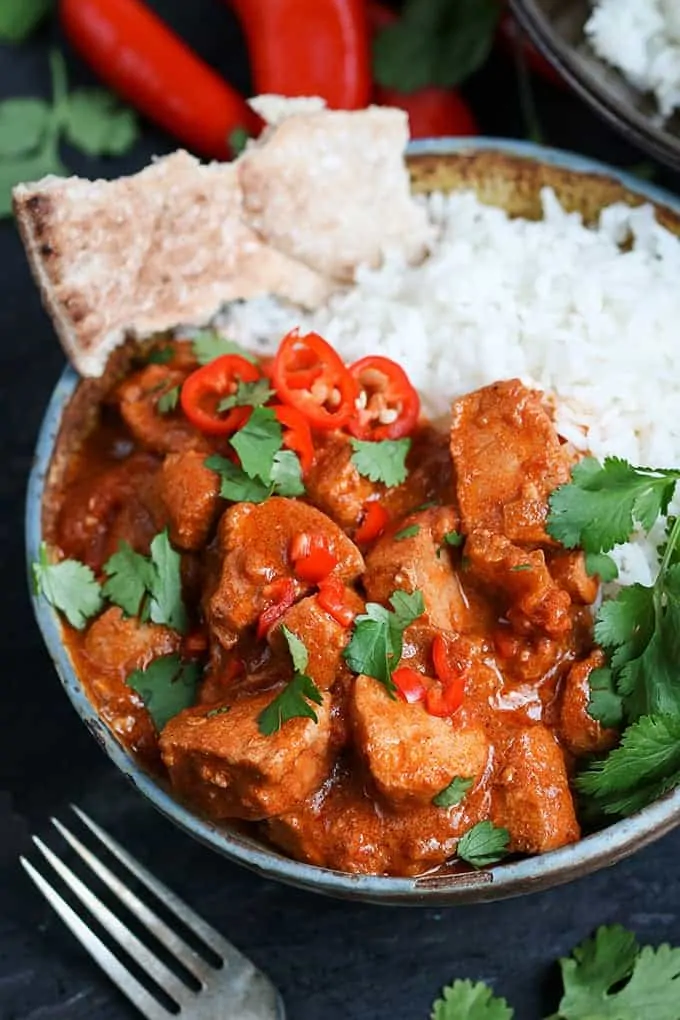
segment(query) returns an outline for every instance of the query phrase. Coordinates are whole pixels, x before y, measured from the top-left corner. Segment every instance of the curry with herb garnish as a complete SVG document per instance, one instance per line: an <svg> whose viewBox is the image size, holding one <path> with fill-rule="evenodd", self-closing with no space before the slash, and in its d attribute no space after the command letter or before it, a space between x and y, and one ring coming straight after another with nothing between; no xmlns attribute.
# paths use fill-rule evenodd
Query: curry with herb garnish
<svg viewBox="0 0 680 1020"><path fill-rule="evenodd" d="M402 369L384 357L367 357L348 367L322 338L293 332L283 339L275 356L261 359L210 333L152 344L106 389L93 424L61 473L36 579L44 594L65 617L64 632L78 675L103 720L149 767L166 771L176 795L211 820L239 819L256 826L270 841L300 860L343 871L398 875L420 874L455 857L481 867L512 853L541 853L577 840L580 834L570 782L577 759L610 749L618 737L588 714L590 674L604 664L604 653L594 646L591 608L600 588L578 549L566 549L547 531L550 493L569 482L575 454L557 434L544 396L514 380L499 382L453 401L451 422L427 423L418 396Z"/></svg>

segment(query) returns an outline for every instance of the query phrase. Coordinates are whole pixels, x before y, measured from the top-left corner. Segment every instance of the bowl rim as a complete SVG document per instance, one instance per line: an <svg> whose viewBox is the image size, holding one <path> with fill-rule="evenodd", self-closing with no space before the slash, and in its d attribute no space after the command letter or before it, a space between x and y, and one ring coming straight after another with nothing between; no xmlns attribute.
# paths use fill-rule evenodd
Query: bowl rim
<svg viewBox="0 0 680 1020"><path fill-rule="evenodd" d="M194 813L173 797L163 782L144 771L103 723L81 687L62 639L59 616L42 595L36 595L31 578L31 564L37 560L42 534L41 509L46 478L64 410L80 379L76 372L67 365L53 390L39 433L27 491L25 526L28 577L35 616L50 656L71 703L113 763L159 811L186 832L223 855L265 877L335 897L387 904L436 906L501 899L558 885L617 862L680 824L680 789L673 791L641 811L575 843L543 855L512 861L470 874L400 878L378 875L351 875L296 861L252 838L223 829ZM485 149L549 164L574 172L602 175L613 178L642 197L680 213L680 200L662 189L599 162L561 150L545 148L532 143L492 138L446 138L412 142L407 151L410 156L466 155Z"/></svg>
<svg viewBox="0 0 680 1020"><path fill-rule="evenodd" d="M641 111L622 102L607 86L602 84L584 63L579 61L574 47L564 41L553 29L549 18L535 0L509 0L512 11L521 26L541 52L558 70L575 92L598 112L613 129L626 135L650 155L674 169L680 169L680 137L670 132L662 125L657 125ZM606 68L624 77L595 54L593 55Z"/></svg>

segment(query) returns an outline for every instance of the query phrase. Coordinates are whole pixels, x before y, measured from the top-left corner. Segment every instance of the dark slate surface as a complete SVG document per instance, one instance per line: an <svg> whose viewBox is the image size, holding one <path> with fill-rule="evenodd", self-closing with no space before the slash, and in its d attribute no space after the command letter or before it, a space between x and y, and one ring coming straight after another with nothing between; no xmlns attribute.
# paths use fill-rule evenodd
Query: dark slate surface
<svg viewBox="0 0 680 1020"><path fill-rule="evenodd" d="M450 910L390 909L331 901L260 879L200 847L155 813L105 759L63 696L35 626L26 595L22 545L24 493L37 427L63 360L32 286L13 225L0 225L0 415L2 434L0 538L2 542L0 728L0 1019L13 1020L125 1020L136 1015L38 897L16 862L32 831L46 833L50 814L67 815L69 801L80 803L270 974L283 992L291 1020L424 1020L439 986L458 975L488 980L515 1005L519 1020L538 1020L554 1009L557 972L552 962L600 923L618 921L634 928L643 941L680 943L680 833L669 836L628 862L564 888L516 901ZM536 85L538 111L547 141L628 167L644 158L607 131L576 99L548 86ZM237 26L218 0L168 1L156 4L199 50L239 87L247 88L247 70ZM511 65L501 57L466 88L486 134L524 135ZM18 52L0 48L0 96L47 91L46 55L51 36L46 32ZM141 167L152 153L172 148L171 141L148 128L133 155L101 165L68 152L73 169L89 175L114 175ZM74 58L68 62L75 81L91 80ZM657 169L657 179L671 187L678 183Z"/></svg>

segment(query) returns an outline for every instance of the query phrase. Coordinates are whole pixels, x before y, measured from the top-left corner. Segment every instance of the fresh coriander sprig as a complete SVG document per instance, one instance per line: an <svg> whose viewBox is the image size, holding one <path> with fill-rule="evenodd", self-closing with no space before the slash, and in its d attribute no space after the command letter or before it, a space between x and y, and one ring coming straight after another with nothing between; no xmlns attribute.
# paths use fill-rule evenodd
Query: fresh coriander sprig
<svg viewBox="0 0 680 1020"><path fill-rule="evenodd" d="M311 703L322 705L323 697L315 682L306 674L309 656L306 647L299 637L282 624L281 630L287 642L294 669L293 677L286 686L258 716L258 727L261 734L269 736L278 731L284 722L297 717L310 718L318 724L318 717Z"/></svg>
<svg viewBox="0 0 680 1020"><path fill-rule="evenodd" d="M37 180L49 174L64 175L69 173L59 156L59 143L62 138L89 155L121 155L137 141L139 131L135 114L118 103L111 93L99 88L77 89L69 93L64 59L59 51L53 50L50 55L53 95L51 102L30 98L12 98L0 103L0 217L10 215L12 210L11 191L14 185L27 180Z"/></svg>
<svg viewBox="0 0 680 1020"><path fill-rule="evenodd" d="M350 441L354 452L351 457L351 461L361 475L373 482L381 482L390 487L401 484L406 480L408 473L405 461L411 446L411 440L407 438L398 440L364 441L352 438Z"/></svg>
<svg viewBox="0 0 680 1020"><path fill-rule="evenodd" d="M392 674L401 658L404 630L424 613L424 602L421 592L408 593L397 589L389 600L391 611L378 603L366 603L366 613L356 617L352 638L342 654L353 673L369 675L382 683L391 697L395 697L396 687L392 679Z"/></svg>
<svg viewBox="0 0 680 1020"><path fill-rule="evenodd" d="M178 654L169 654L155 659L144 669L133 671L126 679L127 685L137 692L142 699L159 733L167 722L181 711L194 703L198 684L202 674L202 668L197 662L183 662Z"/></svg>
<svg viewBox="0 0 680 1020"><path fill-rule="evenodd" d="M181 557L172 547L166 530L156 535L150 545L150 558L137 553L125 542L120 543L118 551L109 558L103 569L108 578L103 586L103 594L128 615L139 615L142 620L148 620L168 626L182 633L186 630L187 616L182 596Z"/></svg>
<svg viewBox="0 0 680 1020"><path fill-rule="evenodd" d="M41 542L38 561L32 564L32 575L35 594L42 593L50 604L65 615L70 624L78 630L83 629L89 619L97 614L103 606L103 600L101 588L91 568L75 560L67 559L54 563L50 562L46 542Z"/></svg>
<svg viewBox="0 0 680 1020"><path fill-rule="evenodd" d="M0 4L0 40L12 43L22 42L30 36L54 7L54 0L3 0Z"/></svg>
<svg viewBox="0 0 680 1020"><path fill-rule="evenodd" d="M456 847L456 855L474 868L482 868L500 861L507 855L510 835L507 829L495 826L492 821L486 820L477 823L462 836Z"/></svg>
<svg viewBox="0 0 680 1020"><path fill-rule="evenodd" d="M200 365L204 365L225 354L237 354L254 364L258 364L256 356L236 342L224 336L214 329L194 330L191 334L193 353Z"/></svg>

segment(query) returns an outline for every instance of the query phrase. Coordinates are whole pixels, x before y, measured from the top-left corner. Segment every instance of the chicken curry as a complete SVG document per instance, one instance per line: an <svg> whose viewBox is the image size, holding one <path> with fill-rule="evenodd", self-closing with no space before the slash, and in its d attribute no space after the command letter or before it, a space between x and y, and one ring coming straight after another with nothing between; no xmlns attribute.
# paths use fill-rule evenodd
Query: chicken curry
<svg viewBox="0 0 680 1020"><path fill-rule="evenodd" d="M342 871L400 875L421 874L456 857L482 866L510 853L541 854L574 841L581 835L569 782L578 758L612 747L618 737L588 715L589 674L605 660L593 641L591 609L600 583L586 572L582 551L563 549L546 531L549 494L569 479L575 451L557 435L545 396L514 380L500 381L453 401L450 421L426 421L417 394L400 366L376 355L347 366L320 336L286 336L274 357L257 357L214 335L153 341L107 388L87 435L69 457L54 496L44 573L71 565L71 604L58 584L42 588L65 615L64 633L77 673L103 721L148 767L165 772L177 797L212 820L242 819L295 859Z"/></svg>

